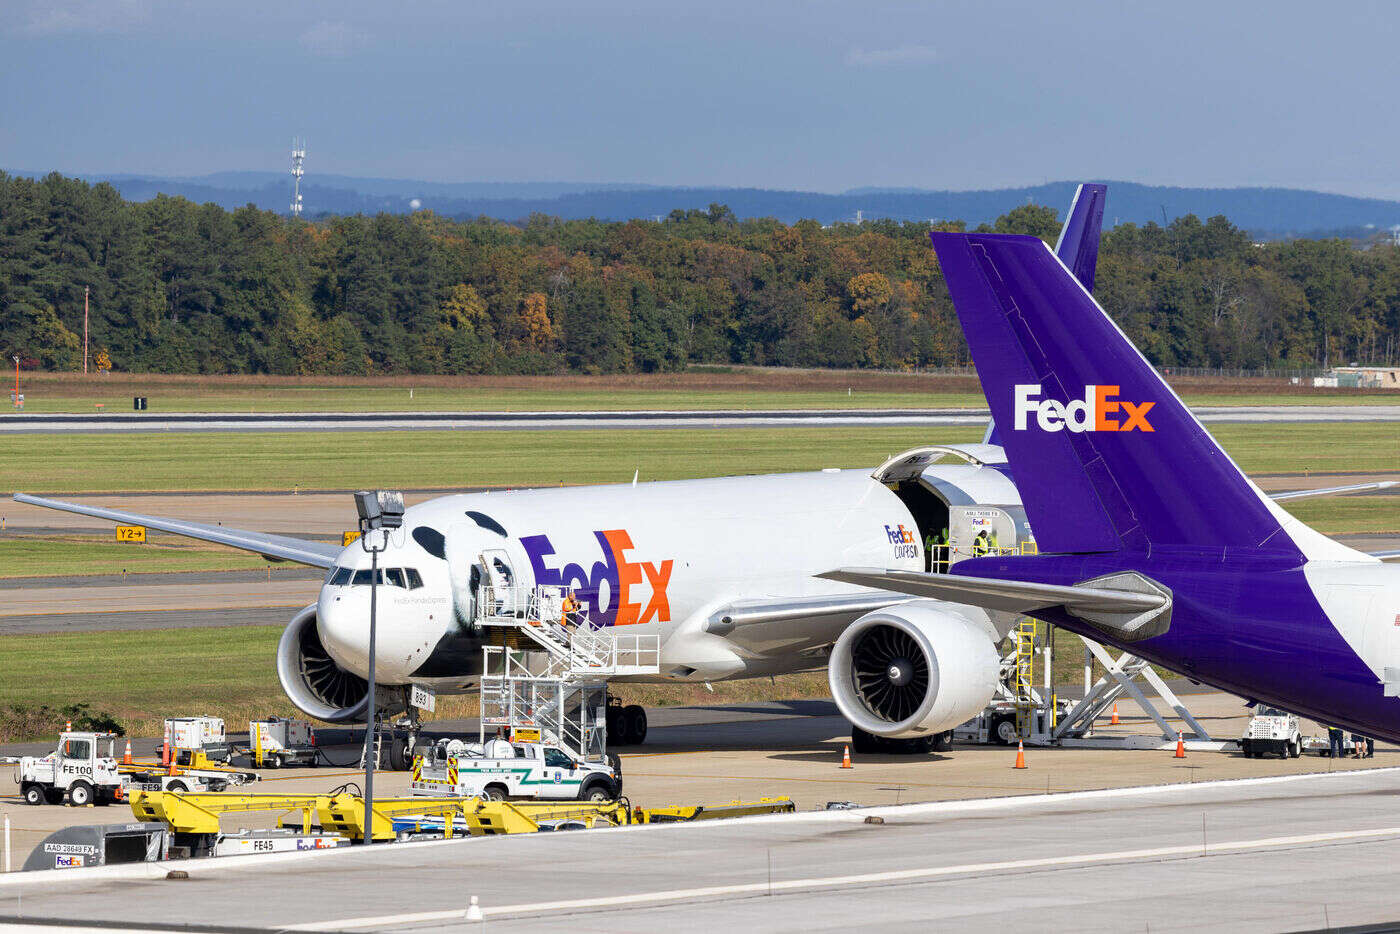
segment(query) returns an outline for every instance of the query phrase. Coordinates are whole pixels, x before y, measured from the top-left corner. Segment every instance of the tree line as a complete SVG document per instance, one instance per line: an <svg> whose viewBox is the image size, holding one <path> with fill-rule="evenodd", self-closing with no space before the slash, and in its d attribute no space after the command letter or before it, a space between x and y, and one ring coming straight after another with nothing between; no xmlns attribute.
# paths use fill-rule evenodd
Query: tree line
<svg viewBox="0 0 1400 934"><path fill-rule="evenodd" d="M676 211L657 221L606 222L534 216L515 224L487 218L458 222L426 212L295 220L249 206L234 210L162 196L143 202L124 201L114 188L52 174L38 181L0 174L0 347L32 366L68 370L81 365L84 288L91 290L91 352L107 351L115 369L140 372L281 374L646 372L679 369L696 362L847 368L910 368L967 364L968 355L923 224L878 221L824 227L814 221L738 220L726 206ZM1203 221L1189 214L1165 226L1124 224L1103 235L1096 296L1153 363L1163 366L1313 367L1400 357L1400 247L1312 239L1258 244L1222 216ZM978 229L1037 235L1053 243L1060 227L1056 209L1027 204Z"/></svg>

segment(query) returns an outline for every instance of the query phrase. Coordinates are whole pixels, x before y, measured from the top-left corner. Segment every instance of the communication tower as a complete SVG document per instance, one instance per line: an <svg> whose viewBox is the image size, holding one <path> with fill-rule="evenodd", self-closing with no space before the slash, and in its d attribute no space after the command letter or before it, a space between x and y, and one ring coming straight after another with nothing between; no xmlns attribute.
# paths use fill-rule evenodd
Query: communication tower
<svg viewBox="0 0 1400 934"><path fill-rule="evenodd" d="M300 190L300 181L304 174L304 161L306 154L306 144L304 139L299 142L294 139L292 153L292 166L291 173L294 179L294 196L290 208L293 217L300 217L303 209L303 202Z"/></svg>

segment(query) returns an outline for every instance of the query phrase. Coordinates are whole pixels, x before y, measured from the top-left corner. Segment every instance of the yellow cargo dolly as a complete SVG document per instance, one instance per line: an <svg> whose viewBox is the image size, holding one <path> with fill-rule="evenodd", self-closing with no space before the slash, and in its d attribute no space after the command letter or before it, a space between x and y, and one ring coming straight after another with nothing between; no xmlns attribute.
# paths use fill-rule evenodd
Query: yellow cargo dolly
<svg viewBox="0 0 1400 934"><path fill-rule="evenodd" d="M600 802L510 802L471 798L410 797L375 799L371 832L375 841L396 839L393 819L419 814L443 820L443 836L453 838L455 818L461 815L468 835L477 836L538 832L543 821L576 820L593 827L648 823L684 822L796 811L795 803L785 796L716 806L698 805L633 809L624 801ZM130 804L134 815L140 820L165 822L177 834L219 834L221 814L259 811L300 812L299 818L281 817L277 824L310 833L316 824L326 833L338 833L357 842L365 839L367 824L362 797L345 791L329 794L220 793L133 791Z"/></svg>

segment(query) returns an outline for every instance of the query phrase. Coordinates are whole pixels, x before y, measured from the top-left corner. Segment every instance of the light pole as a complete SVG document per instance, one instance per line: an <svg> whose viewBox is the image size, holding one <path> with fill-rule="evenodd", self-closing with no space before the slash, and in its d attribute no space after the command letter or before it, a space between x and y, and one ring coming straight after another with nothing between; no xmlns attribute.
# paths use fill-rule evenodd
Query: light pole
<svg viewBox="0 0 1400 934"><path fill-rule="evenodd" d="M12 357L15 364L15 385L13 402L17 407L19 399L20 358L17 354Z"/></svg>
<svg viewBox="0 0 1400 934"><path fill-rule="evenodd" d="M364 757L365 764L364 809L365 845L374 843L373 806L373 776L376 765L376 749L374 741L377 723L377 709L375 697L375 669L377 612L378 554L387 549L390 530L401 527L404 508L402 494L396 491L361 491L354 494L359 518L360 539L362 548L371 555L369 639L368 644L368 684ZM371 532L383 530L379 548L371 544Z"/></svg>

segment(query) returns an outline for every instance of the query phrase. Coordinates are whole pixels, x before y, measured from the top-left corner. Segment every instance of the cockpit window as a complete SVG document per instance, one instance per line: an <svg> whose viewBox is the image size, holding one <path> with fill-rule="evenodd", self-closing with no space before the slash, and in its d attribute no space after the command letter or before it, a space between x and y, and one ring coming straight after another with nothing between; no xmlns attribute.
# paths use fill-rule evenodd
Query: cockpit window
<svg viewBox="0 0 1400 934"><path fill-rule="evenodd" d="M346 567L334 567L328 578L327 584L341 586L349 585L353 573L351 569Z"/></svg>
<svg viewBox="0 0 1400 934"><path fill-rule="evenodd" d="M466 515L470 518L479 526L483 528L496 533L503 537L508 537L505 529L497 521L481 512L475 511L467 511Z"/></svg>
<svg viewBox="0 0 1400 934"><path fill-rule="evenodd" d="M371 582L371 569L359 569L354 572L353 581L353 586L370 586ZM378 580L376 581L379 585L383 583L383 570L378 571Z"/></svg>
<svg viewBox="0 0 1400 934"><path fill-rule="evenodd" d="M424 586L420 575L417 569L409 568L404 570L407 580L407 585L409 589L418 589Z"/></svg>
<svg viewBox="0 0 1400 934"><path fill-rule="evenodd" d="M423 549L436 558L445 559L445 539L441 532L425 526L414 528L411 534L413 538Z"/></svg>
<svg viewBox="0 0 1400 934"><path fill-rule="evenodd" d="M403 569L396 568L386 569L386 574L387 580L390 585L402 588L406 588Z"/></svg>

